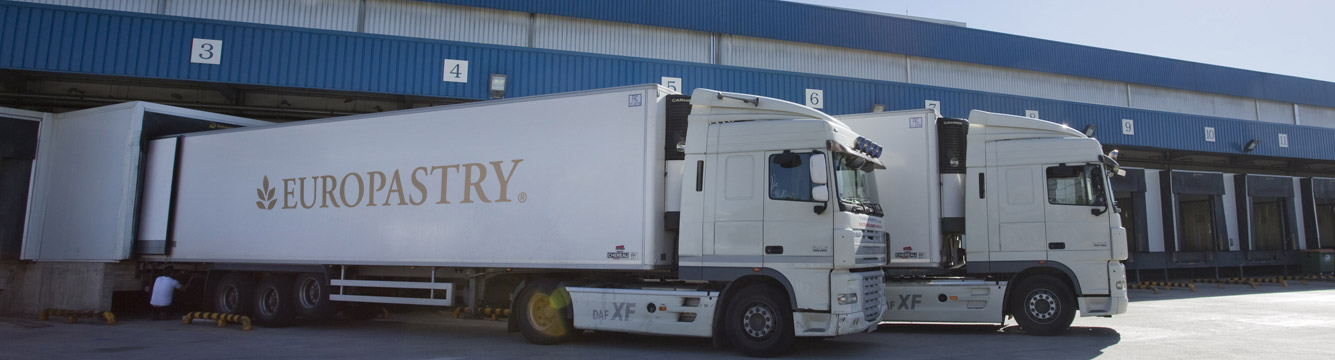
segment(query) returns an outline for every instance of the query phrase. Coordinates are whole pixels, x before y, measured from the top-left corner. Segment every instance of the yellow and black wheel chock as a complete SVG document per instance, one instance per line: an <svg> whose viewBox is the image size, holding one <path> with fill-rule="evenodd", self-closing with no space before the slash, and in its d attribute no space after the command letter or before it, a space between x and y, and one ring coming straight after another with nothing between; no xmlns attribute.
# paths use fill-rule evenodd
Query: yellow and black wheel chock
<svg viewBox="0 0 1335 360"><path fill-rule="evenodd" d="M228 314L209 312L191 312L183 317L183 324L191 324L196 319L216 320L219 328L225 327L230 322L237 322L242 324L244 331L248 331L253 330L251 319L247 316L234 314Z"/></svg>
<svg viewBox="0 0 1335 360"><path fill-rule="evenodd" d="M39 313L39 320L48 320L51 316L64 317L68 318L66 322L71 324L76 323L79 317L98 318L104 319L108 325L113 325L117 324L116 316L111 312L74 310L60 309L54 309L48 308Z"/></svg>
<svg viewBox="0 0 1335 360"><path fill-rule="evenodd" d="M1149 282L1142 282L1137 284L1141 289L1148 288L1154 290L1158 293L1156 287L1162 287L1170 291L1174 288L1184 288L1188 289L1192 292L1196 292L1197 290L1193 283L1166 282L1158 281L1151 281Z"/></svg>
<svg viewBox="0 0 1335 360"><path fill-rule="evenodd" d="M479 312L483 315L490 316L491 320L499 321L499 317L503 316L508 317L511 313L511 309L495 308L486 307L482 309L476 309L465 307L459 307L454 310L453 315L454 318L459 318L464 313L468 313Z"/></svg>

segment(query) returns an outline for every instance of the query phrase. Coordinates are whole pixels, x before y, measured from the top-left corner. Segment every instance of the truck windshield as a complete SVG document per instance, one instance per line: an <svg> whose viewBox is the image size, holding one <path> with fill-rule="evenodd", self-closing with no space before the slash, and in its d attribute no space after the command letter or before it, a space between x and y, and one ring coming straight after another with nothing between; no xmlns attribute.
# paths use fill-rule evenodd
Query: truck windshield
<svg viewBox="0 0 1335 360"><path fill-rule="evenodd" d="M855 155L843 153L835 153L834 162L836 186L842 210L878 216L882 215L881 207L876 203L877 199L874 180L871 172L874 168L866 165L866 160Z"/></svg>

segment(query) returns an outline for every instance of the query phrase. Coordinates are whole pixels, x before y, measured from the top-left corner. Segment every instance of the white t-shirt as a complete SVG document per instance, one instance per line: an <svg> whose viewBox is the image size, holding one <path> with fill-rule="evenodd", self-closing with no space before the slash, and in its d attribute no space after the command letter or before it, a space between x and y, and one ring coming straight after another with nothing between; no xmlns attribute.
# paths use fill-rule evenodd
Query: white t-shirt
<svg viewBox="0 0 1335 360"><path fill-rule="evenodd" d="M173 295L173 291L182 287L180 282L168 276L160 276L155 281L152 292L150 304L154 306L167 306L172 303Z"/></svg>

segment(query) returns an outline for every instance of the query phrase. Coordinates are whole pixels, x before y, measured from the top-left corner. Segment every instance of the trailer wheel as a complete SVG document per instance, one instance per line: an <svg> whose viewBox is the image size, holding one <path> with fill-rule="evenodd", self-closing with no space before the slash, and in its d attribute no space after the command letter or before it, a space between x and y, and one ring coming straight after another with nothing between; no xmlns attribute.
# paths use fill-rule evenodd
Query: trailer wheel
<svg viewBox="0 0 1335 360"><path fill-rule="evenodd" d="M755 357L771 357L784 352L792 345L795 339L793 325L792 312L788 303L786 294L781 294L768 286L753 285L742 289L731 297L725 315L725 334L733 345L744 355Z"/></svg>
<svg viewBox="0 0 1335 360"><path fill-rule="evenodd" d="M1076 309L1074 298L1071 289L1064 283L1050 276L1044 275L1037 275L1027 279L1014 289L1010 303L1010 311L1018 323L1025 331L1037 335L1049 336L1063 333L1068 329L1074 318Z"/></svg>
<svg viewBox="0 0 1335 360"><path fill-rule="evenodd" d="M569 340L573 337L574 331L572 320L566 316L566 308L570 305L569 296L557 286L555 282L547 281L538 281L526 287L516 299L516 314L520 331L527 340L535 344L548 345L561 343Z"/></svg>
<svg viewBox="0 0 1335 360"><path fill-rule="evenodd" d="M243 273L231 273L222 278L215 289L213 297L213 306L215 311L221 313L230 314L249 315L251 311L252 301L255 288L255 282L251 275Z"/></svg>
<svg viewBox="0 0 1335 360"><path fill-rule="evenodd" d="M255 320L259 324L270 327L280 327L290 325L296 317L295 301L292 290L292 278L285 274L267 274L259 283L255 290L254 305Z"/></svg>
<svg viewBox="0 0 1335 360"><path fill-rule="evenodd" d="M331 290L329 282L324 274L314 273L303 273L296 276L292 291L296 300L295 304L298 316L307 321L324 321L332 318L337 309L335 305L330 299Z"/></svg>

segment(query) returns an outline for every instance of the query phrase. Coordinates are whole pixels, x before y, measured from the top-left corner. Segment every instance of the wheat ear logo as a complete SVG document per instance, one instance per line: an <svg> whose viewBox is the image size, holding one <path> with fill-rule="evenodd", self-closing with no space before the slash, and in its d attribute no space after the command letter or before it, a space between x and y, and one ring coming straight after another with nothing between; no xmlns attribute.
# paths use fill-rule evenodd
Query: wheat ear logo
<svg viewBox="0 0 1335 360"><path fill-rule="evenodd" d="M257 193L259 200L255 204L262 210L272 210L276 204L275 188L269 186L269 181L265 175L262 183L262 187L257 189Z"/></svg>

